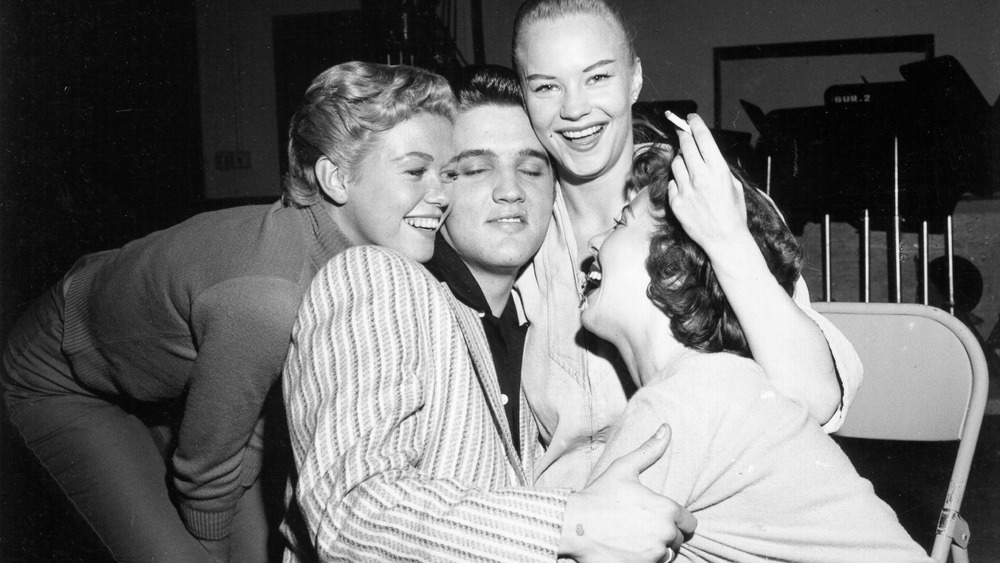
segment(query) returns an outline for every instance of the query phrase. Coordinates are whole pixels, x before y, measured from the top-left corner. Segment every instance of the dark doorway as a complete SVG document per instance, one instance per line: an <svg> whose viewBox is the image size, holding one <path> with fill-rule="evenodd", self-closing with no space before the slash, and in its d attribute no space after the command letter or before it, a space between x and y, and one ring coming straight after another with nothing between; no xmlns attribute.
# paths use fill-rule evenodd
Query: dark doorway
<svg viewBox="0 0 1000 563"><path fill-rule="evenodd" d="M288 164L286 148L288 140L288 123L308 86L319 73L336 64L356 60L374 62L384 62L376 59L370 42L374 35L369 18L360 10L278 16L272 19L276 91L277 121L281 173L286 173Z"/></svg>

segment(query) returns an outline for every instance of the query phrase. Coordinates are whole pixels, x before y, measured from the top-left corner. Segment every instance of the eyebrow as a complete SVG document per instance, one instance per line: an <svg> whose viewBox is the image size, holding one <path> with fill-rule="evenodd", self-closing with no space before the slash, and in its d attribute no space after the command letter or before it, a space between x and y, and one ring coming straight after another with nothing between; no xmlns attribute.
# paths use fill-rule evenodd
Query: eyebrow
<svg viewBox="0 0 1000 563"><path fill-rule="evenodd" d="M599 67L615 63L615 59L606 59L597 62L585 68L583 71L585 73L592 71Z"/></svg>
<svg viewBox="0 0 1000 563"><path fill-rule="evenodd" d="M497 156L495 152L488 149L469 149L464 151L463 151L451 159L451 162L456 162L466 158L481 157L485 156L488 157L495 157Z"/></svg>
<svg viewBox="0 0 1000 563"><path fill-rule="evenodd" d="M518 151L518 156L525 157L533 157L548 162L548 156L546 152L535 149L530 148L526 148Z"/></svg>
<svg viewBox="0 0 1000 563"><path fill-rule="evenodd" d="M430 154L418 151L411 151L400 156L392 160L398 162L410 157L415 157L420 158L429 162L434 162L434 157Z"/></svg>
<svg viewBox="0 0 1000 563"><path fill-rule="evenodd" d="M464 159L478 157L486 157L495 158L495 152L484 149L470 149L463 151L451 158L446 164L446 167L457 163Z"/></svg>
<svg viewBox="0 0 1000 563"><path fill-rule="evenodd" d="M583 69L582 73L588 73L600 67L616 63L615 59L605 59L596 62L589 66ZM525 77L525 81L538 80L551 80L556 78L553 75L537 74L532 74Z"/></svg>

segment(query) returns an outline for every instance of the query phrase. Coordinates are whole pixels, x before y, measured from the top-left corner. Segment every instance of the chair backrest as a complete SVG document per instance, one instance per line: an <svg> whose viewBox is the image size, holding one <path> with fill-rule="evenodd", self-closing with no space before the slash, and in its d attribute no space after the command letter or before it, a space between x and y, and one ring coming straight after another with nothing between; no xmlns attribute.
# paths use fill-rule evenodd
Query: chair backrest
<svg viewBox="0 0 1000 563"><path fill-rule="evenodd" d="M837 434L848 437L894 440L960 440L959 447L932 554L937 561L946 561L949 549L954 543L957 548L956 559L968 560L964 547L968 539L968 528L958 514L987 402L988 388L988 370L985 357L975 336L958 319L934 307L915 304L883 303L835 303L819 302L812 306L830 320L854 345L864 365L864 379L844 424Z"/></svg>

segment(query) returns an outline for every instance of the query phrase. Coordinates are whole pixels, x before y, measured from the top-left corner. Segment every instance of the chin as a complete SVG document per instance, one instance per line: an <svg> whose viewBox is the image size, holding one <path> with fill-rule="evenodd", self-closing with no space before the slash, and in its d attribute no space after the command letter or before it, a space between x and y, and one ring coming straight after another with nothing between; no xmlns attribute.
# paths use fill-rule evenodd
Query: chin
<svg viewBox="0 0 1000 563"><path fill-rule="evenodd" d="M592 307L590 302L588 299L586 306L581 313L581 322L584 328L596 335L601 336L600 331L600 323L597 321L596 316L598 312L596 305Z"/></svg>
<svg viewBox="0 0 1000 563"><path fill-rule="evenodd" d="M390 247L411 259L420 263L424 263L428 261L432 258L434 250L433 244L421 244L419 245L412 245L390 246Z"/></svg>
<svg viewBox="0 0 1000 563"><path fill-rule="evenodd" d="M571 175L582 180L592 180L600 177L611 167L608 155L600 154L568 161L569 166L565 168Z"/></svg>

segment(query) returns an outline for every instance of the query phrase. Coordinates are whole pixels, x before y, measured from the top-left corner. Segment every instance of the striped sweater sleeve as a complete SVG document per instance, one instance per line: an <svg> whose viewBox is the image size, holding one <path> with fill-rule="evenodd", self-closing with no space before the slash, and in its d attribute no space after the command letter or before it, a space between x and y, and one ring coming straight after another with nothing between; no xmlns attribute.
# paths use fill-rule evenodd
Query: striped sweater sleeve
<svg viewBox="0 0 1000 563"><path fill-rule="evenodd" d="M550 561L555 559L568 490L535 490L513 486L489 435L476 435L477 419L465 412L483 408L483 398L446 377L458 351L444 333L456 330L440 287L416 263L385 249L361 247L342 253L321 270L302 304L284 374L284 392L298 474L293 500L307 527L309 539L320 560L381 561ZM459 416L436 424L442 404ZM460 446L453 455L442 456L440 451L460 439Z"/></svg>

